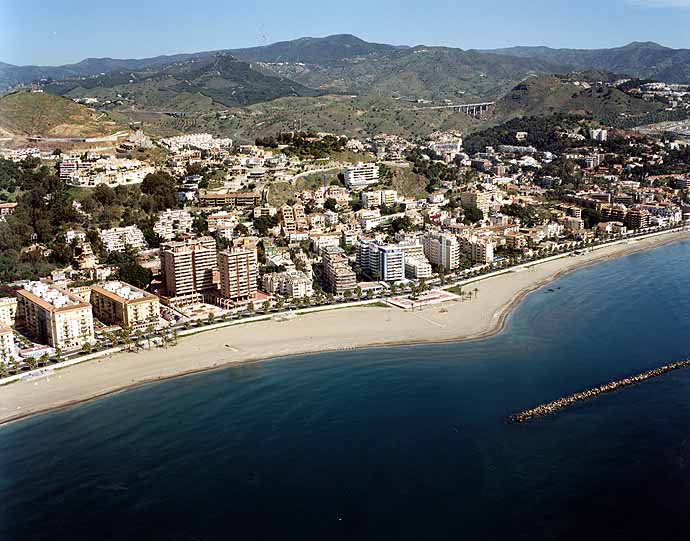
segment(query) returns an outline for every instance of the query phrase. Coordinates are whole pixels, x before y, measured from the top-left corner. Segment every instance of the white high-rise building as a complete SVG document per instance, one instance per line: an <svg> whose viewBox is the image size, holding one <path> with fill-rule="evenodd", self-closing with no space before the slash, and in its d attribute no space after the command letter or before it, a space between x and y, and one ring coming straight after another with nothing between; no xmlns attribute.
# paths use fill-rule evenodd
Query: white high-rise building
<svg viewBox="0 0 690 541"><path fill-rule="evenodd" d="M344 178L345 176L345 185L350 188L364 187L379 183L379 167L374 163L360 163L345 169Z"/></svg>
<svg viewBox="0 0 690 541"><path fill-rule="evenodd" d="M386 281L396 281L404 279L405 275L405 255L403 250L399 246L393 245L387 245L382 242L373 240L363 240L358 243L357 254L357 265L363 273L373 278Z"/></svg>
<svg viewBox="0 0 690 541"><path fill-rule="evenodd" d="M456 236L448 233L438 232L428 232L423 238L424 254L431 264L440 267L447 271L457 269L460 261L460 245Z"/></svg>

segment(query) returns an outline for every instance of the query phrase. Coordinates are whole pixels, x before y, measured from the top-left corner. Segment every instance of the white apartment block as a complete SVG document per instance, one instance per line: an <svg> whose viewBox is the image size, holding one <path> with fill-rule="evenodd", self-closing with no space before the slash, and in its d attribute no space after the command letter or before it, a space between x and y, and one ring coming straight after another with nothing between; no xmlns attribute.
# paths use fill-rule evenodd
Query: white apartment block
<svg viewBox="0 0 690 541"><path fill-rule="evenodd" d="M237 247L233 247L218 254L218 264L220 275L221 296L232 301L238 301L251 299L255 296L257 291L258 269L258 263L256 249L248 249Z"/></svg>
<svg viewBox="0 0 690 541"><path fill-rule="evenodd" d="M305 273L296 270L284 271L286 272L264 274L262 282L263 290L274 295L277 294L287 297L301 298L311 296L313 292L312 282Z"/></svg>
<svg viewBox="0 0 690 541"><path fill-rule="evenodd" d="M363 273L375 279L387 281L396 281L404 279L405 275L405 255L403 250L397 245L387 245L380 241L372 240L362 240L358 243L357 250L357 266Z"/></svg>
<svg viewBox="0 0 690 541"><path fill-rule="evenodd" d="M77 349L87 342L94 341L94 330L91 304L65 290L40 282L30 282L25 288L17 292L18 305L17 310L17 326L25 331L32 339L55 348L67 350Z"/></svg>
<svg viewBox="0 0 690 541"><path fill-rule="evenodd" d="M137 226L133 225L132 226L111 228L99 231L99 237L108 252L120 252L130 248L137 250L143 250L148 249L143 233Z"/></svg>
<svg viewBox="0 0 690 541"><path fill-rule="evenodd" d="M432 268L428 261L423 257L420 258L416 257L409 257L405 256L405 276L408 278L415 279L430 278L432 275Z"/></svg>
<svg viewBox="0 0 690 541"><path fill-rule="evenodd" d="M0 362L2 362L6 365L13 360L17 359L17 353L14 341L12 328L0 326Z"/></svg>
<svg viewBox="0 0 690 541"><path fill-rule="evenodd" d="M154 232L158 234L162 239L168 241L181 234L190 232L192 230L193 220L192 216L186 211L182 209L170 209L165 211L158 213L156 222L153 228Z"/></svg>
<svg viewBox="0 0 690 541"><path fill-rule="evenodd" d="M375 190L373 191L366 191L361 193L361 200L364 207L369 208L379 207L383 205L388 205L388 206L396 204L398 200L398 195L396 190Z"/></svg>
<svg viewBox="0 0 690 541"><path fill-rule="evenodd" d="M605 129L590 129L590 139L597 142L606 142L608 138L608 131Z"/></svg>
<svg viewBox="0 0 690 541"><path fill-rule="evenodd" d="M448 233L438 232L430 232L424 235L423 240L424 255L431 264L439 267L447 271L453 270L459 268L460 256L460 244L456 236Z"/></svg>
<svg viewBox="0 0 690 541"><path fill-rule="evenodd" d="M229 227L233 228L239 224L239 219L234 213L230 212L222 211L210 214L207 218L208 226L208 231L213 232L224 227Z"/></svg>
<svg viewBox="0 0 690 541"><path fill-rule="evenodd" d="M206 133L199 133L197 134L189 134L163 139L159 142L164 146L175 152L188 148L203 150L219 149L232 146L232 139L226 138L216 138L210 134Z"/></svg>
<svg viewBox="0 0 690 541"><path fill-rule="evenodd" d="M345 185L350 188L360 188L379 183L379 167L374 163L362 163L360 162L353 166L346 168L344 173L345 181Z"/></svg>
<svg viewBox="0 0 690 541"><path fill-rule="evenodd" d="M18 302L16 297L2 297L0 300L0 327L14 327L16 319L17 305Z"/></svg>

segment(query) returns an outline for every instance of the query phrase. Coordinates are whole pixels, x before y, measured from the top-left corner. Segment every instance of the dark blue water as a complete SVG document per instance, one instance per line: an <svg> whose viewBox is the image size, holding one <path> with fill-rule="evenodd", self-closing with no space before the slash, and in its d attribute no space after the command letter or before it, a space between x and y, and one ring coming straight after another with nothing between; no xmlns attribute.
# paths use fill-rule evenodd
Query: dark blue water
<svg viewBox="0 0 690 541"><path fill-rule="evenodd" d="M290 358L242 366L153 385L0 428L0 539L92 540L97 539L215 540L236 539L688 539L690 535L690 370L681 370L524 425L505 424L506 415L565 394L690 356L690 243L683 242L583 269L528 297L500 336L476 343L378 349Z"/></svg>

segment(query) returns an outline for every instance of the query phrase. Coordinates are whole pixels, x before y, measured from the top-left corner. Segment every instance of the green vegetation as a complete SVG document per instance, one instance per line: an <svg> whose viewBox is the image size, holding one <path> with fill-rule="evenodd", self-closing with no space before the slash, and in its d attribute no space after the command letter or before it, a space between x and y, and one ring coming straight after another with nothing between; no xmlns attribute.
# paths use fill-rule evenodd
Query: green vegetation
<svg viewBox="0 0 690 541"><path fill-rule="evenodd" d="M295 156L301 159L314 159L327 158L333 153L338 152L342 152L347 139L341 137L328 135L323 137L317 137L316 132L310 131L311 132L280 133L275 136L270 136L256 139L256 145L271 148L276 148L280 145L288 145L281 151L289 156Z"/></svg>

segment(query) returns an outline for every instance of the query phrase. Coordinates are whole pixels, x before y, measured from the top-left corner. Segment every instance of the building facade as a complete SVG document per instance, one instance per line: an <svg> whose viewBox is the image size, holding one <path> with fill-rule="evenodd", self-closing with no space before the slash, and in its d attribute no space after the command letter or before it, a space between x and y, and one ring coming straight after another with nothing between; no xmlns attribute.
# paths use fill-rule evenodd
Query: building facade
<svg viewBox="0 0 690 541"><path fill-rule="evenodd" d="M133 330L144 329L152 325L157 326L159 322L160 309L158 297L127 284L119 281L105 282L102 286L95 285L91 287L91 296L90 300L94 316L105 323L117 325Z"/></svg>
<svg viewBox="0 0 690 541"><path fill-rule="evenodd" d="M215 290L214 273L218 271L216 241L211 237L201 237L197 239L168 243L161 245L160 252L162 277L166 293L169 297L176 297Z"/></svg>
<svg viewBox="0 0 690 541"><path fill-rule="evenodd" d="M91 305L79 297L61 289L39 282L30 282L25 289L17 291L18 304L17 309L17 326L23 330L35 341L66 350L72 350L80 348L84 343L92 342L94 338L93 318Z"/></svg>
<svg viewBox="0 0 690 541"><path fill-rule="evenodd" d="M357 287L356 275L350 266L349 261L343 250L338 247L324 247L321 252L323 265L323 278L324 284L327 290L336 295L340 295L349 290L353 290Z"/></svg>
<svg viewBox="0 0 690 541"><path fill-rule="evenodd" d="M234 301L239 301L248 300L254 298L257 292L258 268L257 254L255 249L248 249L240 247L234 247L218 253L218 260L220 275L220 288L222 297Z"/></svg>

